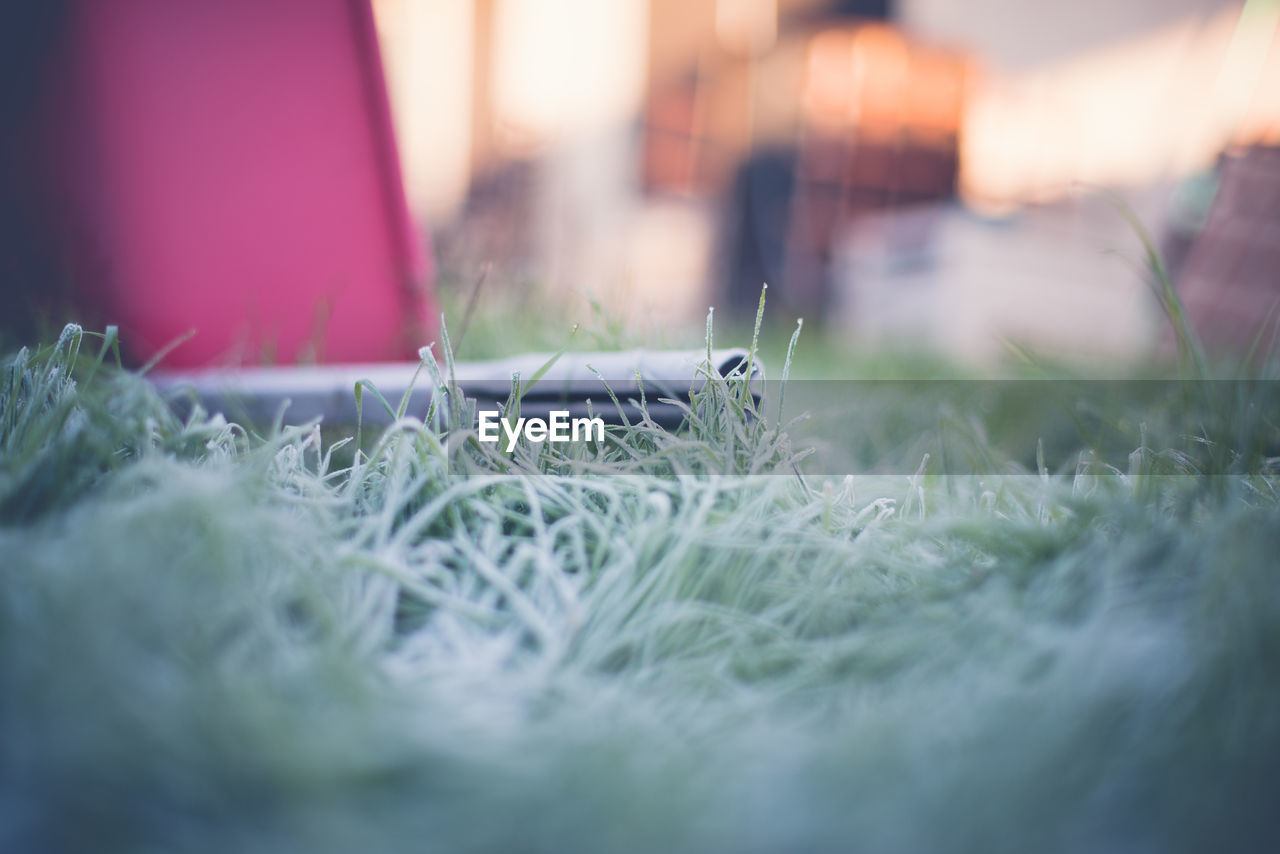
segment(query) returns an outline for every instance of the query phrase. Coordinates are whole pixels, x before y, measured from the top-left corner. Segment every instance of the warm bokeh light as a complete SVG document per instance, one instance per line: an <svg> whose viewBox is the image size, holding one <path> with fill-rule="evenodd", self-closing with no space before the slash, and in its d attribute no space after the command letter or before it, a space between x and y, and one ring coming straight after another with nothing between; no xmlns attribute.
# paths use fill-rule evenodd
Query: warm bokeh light
<svg viewBox="0 0 1280 854"><path fill-rule="evenodd" d="M475 12L473 0L432 0L428 3L411 0L376 0L374 8L393 109L407 194L416 214L428 221L438 221L453 215L465 197L470 178Z"/></svg>
<svg viewBox="0 0 1280 854"><path fill-rule="evenodd" d="M815 35L810 44L804 98L808 122L819 131L836 132L855 130L861 136L883 142L898 141L905 133L915 140L951 140L959 130L968 63L960 53L912 43L900 30L885 25L864 25L851 28L830 29Z"/></svg>
<svg viewBox="0 0 1280 854"><path fill-rule="evenodd" d="M750 55L762 53L773 47L777 39L778 7L777 0L715 0L715 26L717 39L726 50L739 54Z"/></svg>
<svg viewBox="0 0 1280 854"><path fill-rule="evenodd" d="M497 120L508 133L508 143L517 150L587 133L629 120L639 108L645 79L647 4L642 0L498 0L493 32L495 61L493 91Z"/></svg>
<svg viewBox="0 0 1280 854"><path fill-rule="evenodd" d="M1025 202L1058 198L1079 186L1134 186L1180 176L1208 167L1225 145L1274 138L1280 111L1280 46L1276 37L1280 3L1229 6L1206 21L1189 19L1135 39L1097 50L1056 65L1020 75L991 73L973 87L964 121L961 152L963 193L968 201L984 208L1003 209Z"/></svg>

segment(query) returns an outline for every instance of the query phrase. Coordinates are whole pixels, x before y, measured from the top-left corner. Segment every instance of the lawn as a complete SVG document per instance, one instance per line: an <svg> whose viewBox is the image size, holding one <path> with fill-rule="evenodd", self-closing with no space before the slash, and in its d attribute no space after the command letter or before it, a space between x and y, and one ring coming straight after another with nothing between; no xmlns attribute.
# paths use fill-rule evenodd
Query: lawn
<svg viewBox="0 0 1280 854"><path fill-rule="evenodd" d="M611 429L606 443L565 455L523 445L509 456L453 440L409 414L383 433L340 447L314 425L242 427L198 411L181 422L144 379L113 366L111 340L69 327L56 343L7 356L0 373L0 851L1117 851L1280 850L1280 502L1275 399L1264 382L1238 409L1215 405L1196 382L1156 415L1118 405L1103 420L1136 426L1137 442L1115 458L1066 465L1066 445L1006 447L977 426L964 440L986 451L981 472L933 474L911 442L896 444L881 473L829 478L780 425L770 397L756 412L739 378L710 375L677 434L644 424ZM895 435L932 436L937 413L902 384L877 400L861 430L892 422Z"/></svg>

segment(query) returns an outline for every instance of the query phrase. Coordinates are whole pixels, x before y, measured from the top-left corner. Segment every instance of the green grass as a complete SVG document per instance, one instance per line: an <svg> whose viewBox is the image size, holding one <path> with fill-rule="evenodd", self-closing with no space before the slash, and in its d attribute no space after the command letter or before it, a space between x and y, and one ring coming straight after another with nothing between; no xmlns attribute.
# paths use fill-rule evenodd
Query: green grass
<svg viewBox="0 0 1280 854"><path fill-rule="evenodd" d="M584 294L552 292L534 282L509 283L481 275L477 304L485 306L468 317L467 310L478 283L448 279L440 283L439 294L450 328L461 332L455 348L458 360L480 360L502 358L530 352L556 352L573 336L573 349L609 351L636 348L697 350L704 344L702 327L698 324L668 324L642 315L626 325L597 301ZM948 379L981 375L975 368L959 366L936 353L902 344L854 342L836 329L817 330L811 321L805 332L803 345L794 354L792 377L803 379ZM760 332L759 350L765 364L776 370L786 358L796 319L766 321ZM735 346L752 338L751 325L726 325L717 314L716 338L720 345ZM547 318L559 318L558 322L547 322Z"/></svg>
<svg viewBox="0 0 1280 854"><path fill-rule="evenodd" d="M753 413L739 381L712 376L678 435L644 423L612 430L605 445L567 455L522 446L509 458L403 418L342 468L314 424L250 432L199 411L180 422L144 380L111 367L110 346L70 326L55 345L18 353L0 373L0 851L793 851L1276 850L1280 829L1272 807L1280 770L1280 487L1273 460L1242 448L1232 476L1177 476L1150 462L1163 454L1275 436L1270 411L1212 418L1189 396L1174 414L1198 428L1104 468L1058 478L1023 467L981 478L900 475L824 481L792 474L796 451L766 413Z"/></svg>

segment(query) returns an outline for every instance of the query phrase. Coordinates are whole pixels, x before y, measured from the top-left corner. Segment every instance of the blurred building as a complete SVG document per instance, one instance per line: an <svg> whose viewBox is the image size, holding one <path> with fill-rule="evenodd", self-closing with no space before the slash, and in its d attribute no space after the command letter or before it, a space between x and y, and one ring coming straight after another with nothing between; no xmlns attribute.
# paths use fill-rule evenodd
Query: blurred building
<svg viewBox="0 0 1280 854"><path fill-rule="evenodd" d="M603 4L591 0L375 0L411 203L433 228L446 281L468 282L488 263L501 279L590 295L616 315L668 324L700 317L708 304L745 314L767 280L772 306L865 339L913 336L980 359L999 350L1002 337L1111 356L1138 353L1155 339L1155 309L1140 276L1116 254L1138 256L1136 240L1106 200L1113 193L1176 246L1178 186L1211 168L1226 148L1280 142L1280 5L1268 0L1155 0L1035 4L990 0L959 4L935 0L619 0Z"/></svg>

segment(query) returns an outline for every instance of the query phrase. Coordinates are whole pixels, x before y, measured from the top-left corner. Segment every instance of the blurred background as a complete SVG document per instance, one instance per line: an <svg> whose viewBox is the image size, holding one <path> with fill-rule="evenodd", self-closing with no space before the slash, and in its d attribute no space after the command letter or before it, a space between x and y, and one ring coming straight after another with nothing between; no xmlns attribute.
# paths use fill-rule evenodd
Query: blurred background
<svg viewBox="0 0 1280 854"><path fill-rule="evenodd" d="M919 347L978 364L1002 357L1007 340L1096 361L1143 358L1161 343L1162 319L1142 273L1142 247L1116 206L1125 207L1149 227L1206 337L1226 348L1249 337L1280 295L1280 161L1268 147L1280 142L1280 3L1212 0L1078 0L1053 2L906 0L439 0L375 0L411 206L434 230L442 292L466 291L491 263L486 289L530 288L593 299L629 329L670 330L700 323L713 303L719 320L753 316L762 281L769 283L769 313L782 321L801 315L826 336L862 347Z"/></svg>
<svg viewBox="0 0 1280 854"><path fill-rule="evenodd" d="M459 328L478 316L462 355L481 356L562 343L576 321L591 332L580 344L699 345L708 306L715 305L718 328L748 325L766 281L770 322L784 329L803 316L811 338L840 349L928 351L957 364L988 365L1003 358L1010 343L1095 364L1136 363L1166 349L1168 338L1130 215L1146 226L1205 341L1225 353L1245 347L1280 298L1280 0L1058 0L1034 4L1005 0L380 0L360 3L206 3L214 16L239 8L243 19L221 37L209 21L154 30L172 50L149 66L145 28L117 22L178 7L142 0L103 7L62 0L36 12L11 2L5 8L3 266L7 329L86 314L117 323L102 293L126 294L150 274L171 306L167 329L185 328L221 309L197 299L260 273L238 262L285 251L260 235L306 233L288 251L314 254L315 266L273 263L234 310L245 317L297 314L273 333L210 342L194 362L342 360L403 357L435 334L433 315L440 307ZM192 221L188 231L208 240L198 264L220 277L182 285L182 264L114 263L122 283L98 289L94 269L33 258L32 175L17 134L54 101L98 118L63 128L57 182L99 187L97 230L122 245L122 223L152 217L137 253L154 256L162 232L200 206L226 214ZM338 48L321 46L319 21L333 7L333 27L360 30L343 9L370 15L380 80L358 50L350 66L363 84L345 88ZM249 129L276 122L277 162L254 177L208 166L257 138L218 135L238 117ZM212 67L246 78L231 97L161 80L222 37ZM345 240L347 229L369 231L340 261L360 264L325 283L326 253ZM111 146L89 144L126 109L136 112ZM148 133L188 153L166 173ZM372 132L322 163L325 147L366 123ZM102 164L132 157L132 177L104 181ZM388 149L376 133L379 105L388 108L395 135ZM412 307L374 282L412 280ZM341 330L342 322L399 342L388 348ZM298 72L275 101L259 95L288 73ZM275 186L304 151L316 162ZM63 81L91 53L79 90ZM151 100L121 98L128 87L159 91ZM385 331L401 314L417 318L409 330ZM82 280L56 299L45 297L67 278ZM238 176L245 182L235 199L220 197ZM219 230L251 227L231 243ZM378 184L390 205L362 191ZM129 49L97 49L112 37ZM269 306L277 289L292 302ZM326 348L310 340L332 329Z"/></svg>

